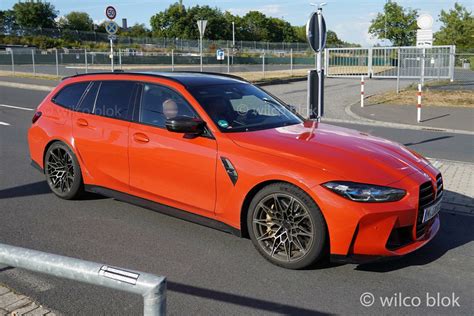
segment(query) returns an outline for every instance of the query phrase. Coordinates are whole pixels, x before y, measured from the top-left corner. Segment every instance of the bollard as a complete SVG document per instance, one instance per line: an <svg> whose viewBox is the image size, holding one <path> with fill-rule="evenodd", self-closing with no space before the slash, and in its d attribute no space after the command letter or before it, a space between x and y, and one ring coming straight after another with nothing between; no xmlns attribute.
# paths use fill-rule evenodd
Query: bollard
<svg viewBox="0 0 474 316"><path fill-rule="evenodd" d="M418 84L417 99L417 121L418 123L421 122L421 111L422 93L422 85L420 84Z"/></svg>
<svg viewBox="0 0 474 316"><path fill-rule="evenodd" d="M262 59L262 66L263 78L265 78L265 52L263 52Z"/></svg>
<svg viewBox="0 0 474 316"><path fill-rule="evenodd" d="M87 53L87 49L84 50L85 60L85 73L88 73L88 66Z"/></svg>
<svg viewBox="0 0 474 316"><path fill-rule="evenodd" d="M36 70L35 61L34 50L31 50L32 59L33 73L35 77L36 75Z"/></svg>
<svg viewBox="0 0 474 316"><path fill-rule="evenodd" d="M360 98L360 102L362 109L364 106L364 87L365 83L364 81L364 77L362 74L361 78L361 82L360 95L361 93Z"/></svg>
<svg viewBox="0 0 474 316"><path fill-rule="evenodd" d="M58 52L56 47L55 51L55 55L56 67L56 76L59 77L59 71L58 56Z"/></svg>
<svg viewBox="0 0 474 316"><path fill-rule="evenodd" d="M172 49L171 52L171 59L172 67L172 71L173 73L175 69L174 66L174 49Z"/></svg>
<svg viewBox="0 0 474 316"><path fill-rule="evenodd" d="M293 49L291 49L290 52L290 73L292 77L293 75Z"/></svg>
<svg viewBox="0 0 474 316"><path fill-rule="evenodd" d="M12 75L15 75L14 59L14 54L13 50L9 51L11 52L11 56L12 68Z"/></svg>
<svg viewBox="0 0 474 316"><path fill-rule="evenodd" d="M230 51L228 47L227 50L227 73L230 73Z"/></svg>

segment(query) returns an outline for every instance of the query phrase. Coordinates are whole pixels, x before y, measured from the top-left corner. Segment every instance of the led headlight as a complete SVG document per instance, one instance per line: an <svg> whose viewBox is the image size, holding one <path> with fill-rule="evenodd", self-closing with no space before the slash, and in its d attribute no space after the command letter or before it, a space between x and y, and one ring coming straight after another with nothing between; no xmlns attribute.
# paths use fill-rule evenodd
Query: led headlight
<svg viewBox="0 0 474 316"><path fill-rule="evenodd" d="M323 186L339 195L344 197L353 201L362 202L388 202L397 201L401 199L405 196L406 192L405 190L394 188L374 185L350 182L339 181L337 182L326 182Z"/></svg>

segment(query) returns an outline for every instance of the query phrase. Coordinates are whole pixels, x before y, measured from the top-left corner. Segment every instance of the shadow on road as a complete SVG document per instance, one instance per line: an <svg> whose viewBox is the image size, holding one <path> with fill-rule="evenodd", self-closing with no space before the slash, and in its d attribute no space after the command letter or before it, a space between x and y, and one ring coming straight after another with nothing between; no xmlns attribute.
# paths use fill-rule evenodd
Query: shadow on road
<svg viewBox="0 0 474 316"><path fill-rule="evenodd" d="M22 197L38 195L47 194L52 194L52 193L46 181L40 181L32 183L4 189L0 190L0 199ZM107 197L100 195L92 193L87 192L86 194L81 197L81 200L93 200L106 199Z"/></svg>
<svg viewBox="0 0 474 316"><path fill-rule="evenodd" d="M454 136L440 136L442 137L437 137L428 139L421 141L413 143L413 142L402 144L405 146L411 146L425 143L432 142L445 139L451 138Z"/></svg>
<svg viewBox="0 0 474 316"><path fill-rule="evenodd" d="M208 299L224 302L256 309L268 312L279 313L287 315L331 315L331 314L319 312L314 310L307 309L289 305L273 302L245 296L227 293L219 291L183 284L182 283L168 282L167 285L167 290L198 297Z"/></svg>
<svg viewBox="0 0 474 316"><path fill-rule="evenodd" d="M435 238L423 248L405 256L387 261L364 264L357 266L356 270L376 272L389 272L411 266L424 265L428 264L440 258L453 249L457 248L474 241L474 216L458 212L442 211L440 214L441 225L440 230ZM445 191L445 194L449 194L452 199L457 200L461 199L468 202L468 206L474 204L474 199L451 191Z"/></svg>
<svg viewBox="0 0 474 316"><path fill-rule="evenodd" d="M422 120L420 121L422 122L426 122L434 120L445 117L452 115L450 114L443 114L445 115L440 115L435 117L429 118Z"/></svg>

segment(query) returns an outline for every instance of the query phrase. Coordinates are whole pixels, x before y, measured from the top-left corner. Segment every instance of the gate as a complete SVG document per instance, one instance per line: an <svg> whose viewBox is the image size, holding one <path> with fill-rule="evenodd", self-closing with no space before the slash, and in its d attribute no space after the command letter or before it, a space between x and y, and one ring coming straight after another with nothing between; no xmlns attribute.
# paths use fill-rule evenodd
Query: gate
<svg viewBox="0 0 474 316"><path fill-rule="evenodd" d="M434 46L430 48L404 47L385 47L363 48L330 48L326 50L326 72L328 77L352 77L364 75L376 78L408 78L443 79L453 79L454 71L454 66L455 46Z"/></svg>

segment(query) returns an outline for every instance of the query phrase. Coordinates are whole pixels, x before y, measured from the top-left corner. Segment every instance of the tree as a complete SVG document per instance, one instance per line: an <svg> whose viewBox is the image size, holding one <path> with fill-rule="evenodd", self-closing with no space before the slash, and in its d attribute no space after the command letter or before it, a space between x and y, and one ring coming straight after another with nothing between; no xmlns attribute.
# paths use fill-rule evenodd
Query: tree
<svg viewBox="0 0 474 316"><path fill-rule="evenodd" d="M8 10L2 11L0 9L0 33L7 34L17 27L17 24L15 18L14 13L12 10Z"/></svg>
<svg viewBox="0 0 474 316"><path fill-rule="evenodd" d="M90 17L88 13L72 11L68 14L60 19L59 24L60 27L65 29L83 31L93 31L93 21Z"/></svg>
<svg viewBox="0 0 474 316"><path fill-rule="evenodd" d="M369 29L370 34L380 39L386 39L391 41L394 46L407 46L414 45L416 40L416 31L418 28L416 22L418 15L417 10L410 9L406 9L394 2L390 1L385 4L383 13L378 13L376 17L371 22Z"/></svg>
<svg viewBox="0 0 474 316"><path fill-rule="evenodd" d="M31 1L20 2L16 3L13 7L14 17L19 26L23 27L32 28L54 28L56 25L55 20L57 16L57 12L52 4L45 2L30 0Z"/></svg>
<svg viewBox="0 0 474 316"><path fill-rule="evenodd" d="M165 11L162 11L152 16L150 20L150 24L152 29L153 35L157 37L178 38L189 38L189 27L187 17L187 12L184 6L180 3L174 3L169 6Z"/></svg>
<svg viewBox="0 0 474 316"><path fill-rule="evenodd" d="M122 30L120 31L120 35L124 36L135 37L146 37L150 36L150 30L146 28L145 24L139 24L137 23L135 24L127 29L128 30Z"/></svg>
<svg viewBox="0 0 474 316"><path fill-rule="evenodd" d="M437 45L455 45L462 50L463 49L474 48L474 18L471 12L461 5L455 2L454 9L447 11L442 10L439 16L439 19L443 24L438 32L434 34L435 39L434 43Z"/></svg>

